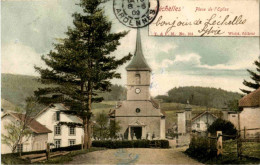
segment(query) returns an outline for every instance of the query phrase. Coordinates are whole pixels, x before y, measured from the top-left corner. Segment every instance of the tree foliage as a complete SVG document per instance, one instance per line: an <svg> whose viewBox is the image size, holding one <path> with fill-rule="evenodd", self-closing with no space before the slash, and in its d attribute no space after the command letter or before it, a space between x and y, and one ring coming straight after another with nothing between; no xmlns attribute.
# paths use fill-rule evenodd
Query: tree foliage
<svg viewBox="0 0 260 165"><path fill-rule="evenodd" d="M244 80L243 83L245 86L250 88L254 90L258 89L260 86L260 63L257 59L254 63L256 67L256 70L257 72L247 69L248 72L252 81L250 81ZM240 89L243 93L248 94L252 92L251 90L241 89Z"/></svg>
<svg viewBox="0 0 260 165"><path fill-rule="evenodd" d="M235 100L231 100L227 102L227 106L228 110L234 111L238 111L239 109L239 100L237 99L233 99Z"/></svg>
<svg viewBox="0 0 260 165"><path fill-rule="evenodd" d="M108 114L107 114L103 111L102 113L98 113L96 116L96 123L94 125L94 130L93 135L94 137L102 140L106 138L115 138L117 137L117 133L120 131L121 127L119 122L117 121L109 121Z"/></svg>
<svg viewBox="0 0 260 165"><path fill-rule="evenodd" d="M208 132L214 135L216 135L216 131L222 131L222 134L227 135L231 135L236 136L237 132L237 131L234 125L229 121L224 120L219 118L210 125L207 130ZM224 139L229 139L225 137L224 137Z"/></svg>
<svg viewBox="0 0 260 165"><path fill-rule="evenodd" d="M168 95L161 95L156 97L156 99L161 99L165 102L170 102L186 104L188 99L190 103L190 104L195 105L209 107L219 108L223 108L229 101L237 99L237 100L241 98L243 96L242 95L238 93L230 92L220 89L205 87L197 87L192 86L188 87L182 87L174 88L168 91Z"/></svg>
<svg viewBox="0 0 260 165"><path fill-rule="evenodd" d="M86 149L91 146L91 133L90 122L92 115L92 103L96 103L100 102L104 99L97 94L101 92L110 91L111 85L110 80L114 78L121 78L120 74L116 72L116 69L130 59L132 55L130 54L119 59L111 55L120 44L119 40L127 34L127 32L111 33L111 28L112 24L104 14L103 8L100 6L103 2L100 0L81 0L79 4L83 11L79 13L77 12L73 14L74 19L73 22L74 26L73 28L69 27L66 33L67 37L68 38L60 39L61 42L54 44L54 50L51 50L47 56L42 56L42 59L49 68L34 67L41 75L40 81L45 84L53 84L56 86L41 88L34 93L42 103L52 103L63 102L65 105L70 107L70 111L64 111L62 112L75 115L83 119L84 135L84 148Z"/></svg>

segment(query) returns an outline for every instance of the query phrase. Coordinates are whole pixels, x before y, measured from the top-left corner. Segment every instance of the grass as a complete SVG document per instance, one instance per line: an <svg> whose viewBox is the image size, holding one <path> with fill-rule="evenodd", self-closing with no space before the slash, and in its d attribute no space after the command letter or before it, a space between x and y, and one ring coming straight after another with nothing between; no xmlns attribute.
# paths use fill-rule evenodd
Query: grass
<svg viewBox="0 0 260 165"><path fill-rule="evenodd" d="M223 154L221 157L207 158L198 158L193 156L196 155L191 153L189 154L186 152L189 156L205 164L259 164L260 162L260 143L252 142L246 142L242 143L242 155L245 155L239 159L237 156L237 147L236 140L225 140L227 141L223 141Z"/></svg>
<svg viewBox="0 0 260 165"><path fill-rule="evenodd" d="M73 160L73 157L81 154L85 154L91 152L102 150L106 149L105 148L101 148L93 147L87 150L80 150L72 151L68 154L63 156L60 156L52 158L49 160L40 163L43 164L61 164L66 163ZM24 160L20 158L19 157L17 154L7 154L5 155L1 155L1 163L4 164L29 164L31 163L27 160Z"/></svg>
<svg viewBox="0 0 260 165"><path fill-rule="evenodd" d="M14 164L29 164L31 163L27 160L24 160L20 158L19 158L18 154L3 154L5 155L1 155L1 164L11 164L9 165Z"/></svg>
<svg viewBox="0 0 260 165"><path fill-rule="evenodd" d="M260 160L260 143L254 142L243 142L242 145L242 155L244 155L248 157L257 158ZM223 155L228 156L237 156L237 145L235 140L228 140L223 142Z"/></svg>

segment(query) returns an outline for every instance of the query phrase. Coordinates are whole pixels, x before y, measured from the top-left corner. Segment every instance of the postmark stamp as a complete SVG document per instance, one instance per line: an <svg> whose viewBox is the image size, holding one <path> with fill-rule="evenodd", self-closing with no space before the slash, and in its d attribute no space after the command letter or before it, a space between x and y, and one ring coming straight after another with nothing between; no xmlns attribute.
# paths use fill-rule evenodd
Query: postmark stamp
<svg viewBox="0 0 260 165"><path fill-rule="evenodd" d="M139 28L144 27L150 24L156 17L158 13L159 9L159 0L114 0L113 3L113 7L114 13L117 18L120 22L126 26L133 28Z"/></svg>

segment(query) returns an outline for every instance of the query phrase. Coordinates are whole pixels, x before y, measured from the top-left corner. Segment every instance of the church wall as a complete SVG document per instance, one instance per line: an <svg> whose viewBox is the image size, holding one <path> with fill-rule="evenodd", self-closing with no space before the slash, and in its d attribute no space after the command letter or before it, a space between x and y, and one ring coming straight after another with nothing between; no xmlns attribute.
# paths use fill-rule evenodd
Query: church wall
<svg viewBox="0 0 260 165"><path fill-rule="evenodd" d="M161 116L160 109L156 109L152 104L150 101L123 101L121 107L116 110L116 116ZM138 113L136 112L136 108L139 108L140 110L140 112Z"/></svg>
<svg viewBox="0 0 260 165"><path fill-rule="evenodd" d="M149 86L127 86L127 100L150 100ZM137 87L138 88L142 91L138 94L135 91Z"/></svg>
<svg viewBox="0 0 260 165"><path fill-rule="evenodd" d="M160 138L160 123L161 117L117 117L116 120L119 121L120 121L120 126L122 127L119 133L120 134L122 134L126 140L128 137L128 130L129 124L133 123L137 121L138 121L145 124L146 125L144 129L145 129L146 134L141 136L146 137L148 132L149 133L151 134L151 137L154 133L155 137L156 138Z"/></svg>

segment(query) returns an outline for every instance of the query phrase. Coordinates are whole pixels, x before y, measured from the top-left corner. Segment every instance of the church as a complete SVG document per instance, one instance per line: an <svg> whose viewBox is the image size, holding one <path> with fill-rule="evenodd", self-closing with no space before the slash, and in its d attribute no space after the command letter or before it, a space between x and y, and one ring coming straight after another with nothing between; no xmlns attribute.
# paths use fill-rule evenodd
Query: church
<svg viewBox="0 0 260 165"><path fill-rule="evenodd" d="M151 98L149 89L150 87L151 68L150 68L145 59L142 50L142 45L140 31L138 28L137 32L135 53L130 63L126 68L127 74L127 99L124 101L119 101L116 106L115 110L111 111L109 115L111 120L119 121L120 123L121 129L119 133L122 138L130 140L141 139L165 139L165 116L164 112L160 109L159 105Z"/></svg>

